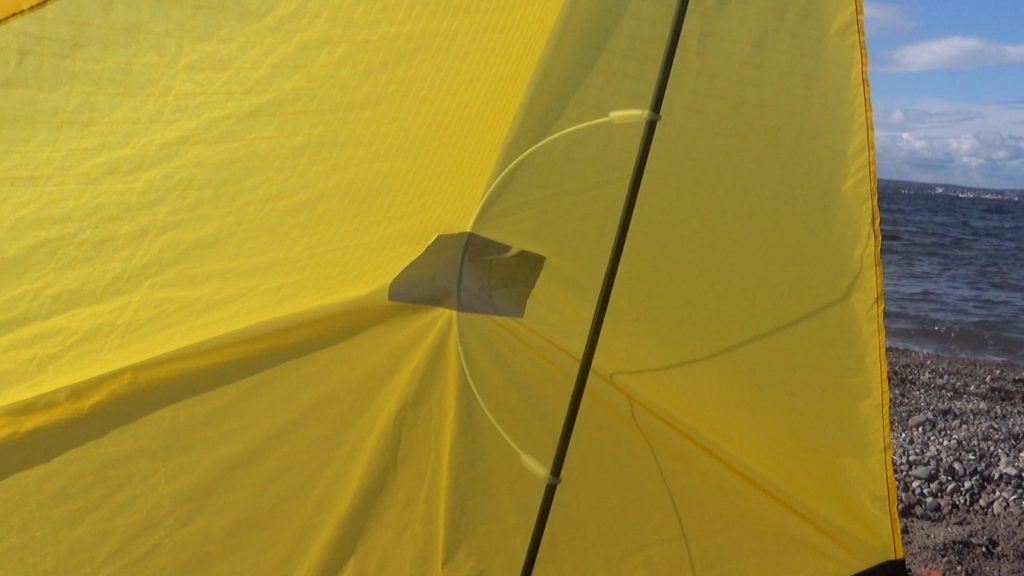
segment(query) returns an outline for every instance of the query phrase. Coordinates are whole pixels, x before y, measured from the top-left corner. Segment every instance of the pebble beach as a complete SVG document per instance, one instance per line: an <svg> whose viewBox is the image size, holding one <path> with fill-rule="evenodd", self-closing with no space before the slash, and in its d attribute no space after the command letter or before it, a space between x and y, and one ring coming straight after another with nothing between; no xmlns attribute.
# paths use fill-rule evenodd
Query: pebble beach
<svg viewBox="0 0 1024 576"><path fill-rule="evenodd" d="M900 517L908 564L915 573L927 574L930 569L946 575L1024 576L1024 367L1006 362L951 357L899 349L889 349L892 432Z"/></svg>

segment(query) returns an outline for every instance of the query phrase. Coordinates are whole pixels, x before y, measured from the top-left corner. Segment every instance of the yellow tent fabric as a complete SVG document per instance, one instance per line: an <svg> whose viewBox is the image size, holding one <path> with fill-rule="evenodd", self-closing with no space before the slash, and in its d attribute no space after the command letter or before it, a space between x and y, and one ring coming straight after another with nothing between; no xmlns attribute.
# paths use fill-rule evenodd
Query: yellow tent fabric
<svg viewBox="0 0 1024 576"><path fill-rule="evenodd" d="M92 0L0 1L0 520L1 574L502 574L518 572L544 483L537 469L551 459L637 150L644 111L651 99L675 1L248 2L241 4ZM537 574L853 574L902 557L892 484L874 168L861 1L844 0L749 3L690 0L667 95L590 383L537 566ZM545 258L522 318L389 301L388 285L440 235L468 232Z"/></svg>

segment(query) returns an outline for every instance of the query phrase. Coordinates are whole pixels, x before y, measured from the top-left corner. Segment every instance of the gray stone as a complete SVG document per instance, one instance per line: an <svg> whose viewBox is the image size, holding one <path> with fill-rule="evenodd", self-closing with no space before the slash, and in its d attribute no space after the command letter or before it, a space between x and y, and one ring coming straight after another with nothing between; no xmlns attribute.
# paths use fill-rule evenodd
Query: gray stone
<svg viewBox="0 0 1024 576"><path fill-rule="evenodd" d="M964 475L965 471L965 466L958 460L956 460L950 465L954 472L954 475L958 477Z"/></svg>
<svg viewBox="0 0 1024 576"><path fill-rule="evenodd" d="M935 475L935 469L930 466L921 466L913 469L909 472L910 476L918 479L927 481L932 479Z"/></svg>
<svg viewBox="0 0 1024 576"><path fill-rule="evenodd" d="M996 515L1002 515L1006 510L1006 503L1003 499L999 499L993 504L992 508L992 512Z"/></svg>
<svg viewBox="0 0 1024 576"><path fill-rule="evenodd" d="M932 512L938 512L942 507L940 501L936 499L932 498L928 498L925 503L925 507L927 511Z"/></svg>
<svg viewBox="0 0 1024 576"><path fill-rule="evenodd" d="M922 414L912 417L909 421L909 427L914 428L924 425L930 421L929 415Z"/></svg>

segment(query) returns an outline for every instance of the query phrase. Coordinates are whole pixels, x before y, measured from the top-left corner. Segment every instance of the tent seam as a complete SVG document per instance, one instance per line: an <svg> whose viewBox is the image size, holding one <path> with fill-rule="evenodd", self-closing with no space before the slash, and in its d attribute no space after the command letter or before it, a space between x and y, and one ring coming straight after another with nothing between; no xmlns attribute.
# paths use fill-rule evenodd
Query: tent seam
<svg viewBox="0 0 1024 576"><path fill-rule="evenodd" d="M888 497L890 524L894 557L900 558L903 554L899 533L899 523L894 489L895 479L892 463L893 453L890 419L888 370L885 345L883 267L881 260L881 237L875 144L868 72L868 60L864 22L863 0L853 0L857 25L860 62L860 67L867 145L868 173L872 215L872 233L874 241L875 288L876 296L876 328L878 339L878 361L881 401L883 445L884 458L883 465L886 475L886 488Z"/></svg>
<svg viewBox="0 0 1024 576"><path fill-rule="evenodd" d="M0 449L27 435L59 427L71 419L82 417L101 406L148 389L152 389L180 377L185 373L217 368L253 355L255 350L283 350L330 338L336 332L344 335L345 340L378 324L379 319L346 331L332 325L332 318L352 317L358 314L382 314L385 320L410 311L388 310L382 306L365 306L361 308L334 310L303 311L298 322L287 322L278 317L170 350L0 406ZM222 357L226 351L231 351L228 360Z"/></svg>

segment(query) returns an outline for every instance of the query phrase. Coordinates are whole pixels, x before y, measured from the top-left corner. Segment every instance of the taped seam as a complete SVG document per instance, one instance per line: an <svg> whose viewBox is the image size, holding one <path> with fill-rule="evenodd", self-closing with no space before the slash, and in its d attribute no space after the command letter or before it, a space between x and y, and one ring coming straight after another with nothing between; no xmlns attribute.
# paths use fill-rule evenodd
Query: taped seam
<svg viewBox="0 0 1024 576"><path fill-rule="evenodd" d="M30 0L27 4L10 12L5 14L6 10L11 8L4 8L0 9L0 25L7 23L10 20L21 15L23 15L35 10L52 1L53 0Z"/></svg>

